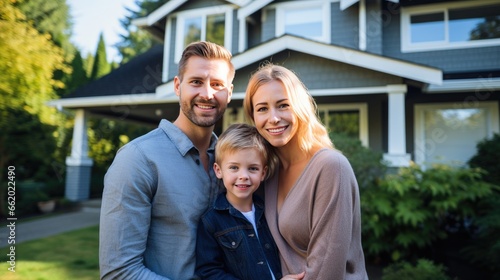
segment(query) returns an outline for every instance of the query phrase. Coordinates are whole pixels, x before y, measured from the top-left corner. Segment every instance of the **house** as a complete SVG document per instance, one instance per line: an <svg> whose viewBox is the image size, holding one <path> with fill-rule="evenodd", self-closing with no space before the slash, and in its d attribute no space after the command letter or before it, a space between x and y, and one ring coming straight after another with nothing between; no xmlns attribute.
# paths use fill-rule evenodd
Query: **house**
<svg viewBox="0 0 500 280"><path fill-rule="evenodd" d="M156 124L162 118L173 120L178 114L178 100L173 91L173 79L177 71L177 63L185 44L195 40L208 40L224 45L233 53L236 72L233 97L222 121L215 129L219 133L231 123L243 121L242 101L249 76L265 60L286 66L297 73L317 102L320 116L326 125L335 133L343 132L359 138L365 146L384 152L384 160L394 167L406 166L412 161L425 166L434 163L442 163L463 165L475 152L476 142L499 132L500 44L500 2L496 0L449 1L439 0L275 0L170 0L146 17L134 20L134 24L147 30L163 41L163 45L154 48L106 76L62 99L51 101L52 106L76 110L75 126L71 156L67 160L67 193L74 194L70 199L77 200L83 199L92 161L86 155L85 119L88 113Z"/></svg>

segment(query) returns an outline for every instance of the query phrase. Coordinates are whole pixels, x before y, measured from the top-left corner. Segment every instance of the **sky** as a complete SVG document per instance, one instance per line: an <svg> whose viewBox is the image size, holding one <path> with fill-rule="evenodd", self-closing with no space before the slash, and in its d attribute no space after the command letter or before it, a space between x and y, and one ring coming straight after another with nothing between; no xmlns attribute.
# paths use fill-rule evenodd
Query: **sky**
<svg viewBox="0 0 500 280"><path fill-rule="evenodd" d="M119 35L127 33L120 24L120 20L129 14L125 8L126 7L136 10L139 8L135 5L135 0L67 0L73 25L71 41L79 48L84 58L88 53L95 54L100 34L102 32L104 36L106 47L107 58L109 62L114 61L119 62L120 58L119 53L113 45L121 41Z"/></svg>

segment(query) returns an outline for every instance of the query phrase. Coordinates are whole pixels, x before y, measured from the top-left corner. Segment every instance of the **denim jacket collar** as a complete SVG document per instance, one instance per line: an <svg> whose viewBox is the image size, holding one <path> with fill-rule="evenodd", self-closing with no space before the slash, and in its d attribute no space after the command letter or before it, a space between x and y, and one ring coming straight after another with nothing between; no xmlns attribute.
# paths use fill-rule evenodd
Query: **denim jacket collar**
<svg viewBox="0 0 500 280"><path fill-rule="evenodd" d="M214 209L218 211L229 211L229 214L236 217L246 219L241 212L232 206L228 201L226 197L226 192L222 192L224 193L219 194L214 204ZM255 220L259 222L264 212L264 203L262 199L258 196L254 194L252 197L255 208Z"/></svg>

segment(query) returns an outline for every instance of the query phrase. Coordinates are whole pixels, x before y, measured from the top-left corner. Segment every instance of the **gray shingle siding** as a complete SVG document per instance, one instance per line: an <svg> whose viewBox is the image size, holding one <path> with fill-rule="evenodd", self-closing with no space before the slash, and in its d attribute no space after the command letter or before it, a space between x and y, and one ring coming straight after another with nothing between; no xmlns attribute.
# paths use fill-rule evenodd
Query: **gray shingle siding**
<svg viewBox="0 0 500 280"><path fill-rule="evenodd" d="M234 91L236 92L245 90L251 72L256 70L261 62L270 61L275 64L282 65L294 71L309 89L347 88L356 87L364 87L385 86L388 84L402 84L402 78L362 68L339 62L328 60L302 53L293 51L284 51L258 62L243 69L238 70L238 77L245 76L239 80L234 81L235 87Z"/></svg>
<svg viewBox="0 0 500 280"><path fill-rule="evenodd" d="M353 48L357 49L359 44L358 11L357 6L352 7L347 9L343 11L340 10L340 3L332 3L331 10L331 43L335 45L344 46L349 48Z"/></svg>
<svg viewBox="0 0 500 280"><path fill-rule="evenodd" d="M276 33L276 13L275 9L267 9L263 12L262 25L262 36L261 41L264 42L270 40L274 38Z"/></svg>
<svg viewBox="0 0 500 280"><path fill-rule="evenodd" d="M232 31L232 37L231 48L230 50L232 54L234 54L238 52L239 36L239 22L237 16L237 10L234 10L232 14L233 18Z"/></svg>
<svg viewBox="0 0 500 280"><path fill-rule="evenodd" d="M380 8L380 1L375 1L373 2L367 2L366 7L366 51L372 53L382 55L382 21L383 19Z"/></svg>

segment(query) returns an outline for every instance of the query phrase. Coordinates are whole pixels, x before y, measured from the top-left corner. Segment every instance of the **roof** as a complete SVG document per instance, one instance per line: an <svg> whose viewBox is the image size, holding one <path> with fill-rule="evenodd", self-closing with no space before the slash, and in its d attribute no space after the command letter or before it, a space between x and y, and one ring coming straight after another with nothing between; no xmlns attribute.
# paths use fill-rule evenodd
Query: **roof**
<svg viewBox="0 0 500 280"><path fill-rule="evenodd" d="M61 98L63 99L75 98L82 97L105 96L128 94L133 94L154 93L156 87L161 84L163 63L163 45L154 45L151 49L144 53L135 57L127 63L112 71L108 74L78 89L72 93Z"/></svg>

